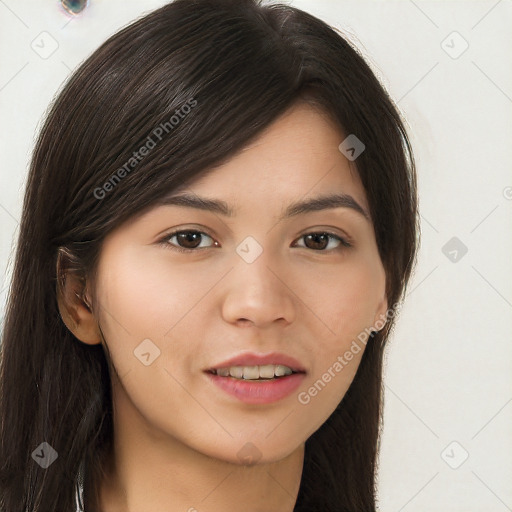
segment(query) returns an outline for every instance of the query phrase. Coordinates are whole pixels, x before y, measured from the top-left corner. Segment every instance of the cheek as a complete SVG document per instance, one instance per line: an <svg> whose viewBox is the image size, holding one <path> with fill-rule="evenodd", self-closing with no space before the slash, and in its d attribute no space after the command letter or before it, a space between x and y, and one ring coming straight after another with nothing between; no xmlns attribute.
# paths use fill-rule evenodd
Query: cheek
<svg viewBox="0 0 512 512"><path fill-rule="evenodd" d="M312 304L311 308L322 326L322 332L326 335L319 337L329 345L334 344L339 348L354 338L367 327L372 325L378 302L378 298L382 292L382 283L377 269L362 257L355 257L353 261L348 262L324 270L316 271L309 281L315 283L314 289L309 289L307 294Z"/></svg>
<svg viewBox="0 0 512 512"><path fill-rule="evenodd" d="M117 255L115 265L106 263L99 290L105 308L126 331L144 336L152 334L161 338L192 308L205 293L207 286L203 279L178 266L170 264L165 258L152 258L140 251L127 251Z"/></svg>
<svg viewBox="0 0 512 512"><path fill-rule="evenodd" d="M385 282L382 278L382 270L378 260L364 255L358 256L324 272L315 272L315 293L309 292L308 298L313 302L311 308L315 313L310 329L315 334L315 344L311 346L312 355L311 359L314 363L303 403L310 399L313 408L334 409L347 391L355 376L366 347L366 341L374 320L379 297L381 296Z"/></svg>
<svg viewBox="0 0 512 512"><path fill-rule="evenodd" d="M182 382L188 376L193 364L193 357L199 347L201 329L196 327L197 317L201 315L202 299L218 277L198 274L172 264L165 257L155 258L142 251L123 250L116 253L115 263L106 259L98 278L98 297L100 301L100 321L113 364L120 379L123 391L116 395L116 400L125 400L124 394L130 397L130 401L152 421L159 422L155 412L164 407L173 407L191 410L191 405L178 382ZM144 363L144 354L149 354L148 359Z"/></svg>
<svg viewBox="0 0 512 512"><path fill-rule="evenodd" d="M134 356L134 352L144 340L150 339L160 352L151 367L173 368L179 364L187 366L191 364L191 356L200 340L201 330L195 327L202 322L204 299L210 289L220 277L206 265L198 265L191 267L173 264L166 255L154 250L132 250L128 248L117 252L115 262L105 259L99 275L98 298L100 302L100 323L108 344L113 361L120 374L139 367L140 363Z"/></svg>

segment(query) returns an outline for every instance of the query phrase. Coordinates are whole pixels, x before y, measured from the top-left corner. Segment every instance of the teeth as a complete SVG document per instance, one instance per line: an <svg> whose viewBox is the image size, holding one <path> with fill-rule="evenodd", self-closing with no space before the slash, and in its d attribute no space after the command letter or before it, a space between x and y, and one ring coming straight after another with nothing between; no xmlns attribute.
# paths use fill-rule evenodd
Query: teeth
<svg viewBox="0 0 512 512"><path fill-rule="evenodd" d="M269 378L269 379L273 378L275 374L274 365L265 365L260 367L259 368L259 377L264 378Z"/></svg>
<svg viewBox="0 0 512 512"><path fill-rule="evenodd" d="M235 378L247 380L268 379L273 379L274 376L279 377L292 374L292 370L288 367L283 365L264 365L260 366L234 366L227 368L220 368L216 370L217 375L225 377L230 376Z"/></svg>
<svg viewBox="0 0 512 512"><path fill-rule="evenodd" d="M243 374L244 368L242 367L234 367L230 368L227 368L228 374L229 375L231 375L232 377L241 378L239 379L243 378Z"/></svg>
<svg viewBox="0 0 512 512"><path fill-rule="evenodd" d="M259 367L257 366L251 366L249 367L244 367L243 370L243 377L246 381L247 380L259 379L260 375L259 374Z"/></svg>
<svg viewBox="0 0 512 512"><path fill-rule="evenodd" d="M288 375L292 373L291 369L285 366L281 365L277 365L275 371L275 375L277 376L281 376Z"/></svg>

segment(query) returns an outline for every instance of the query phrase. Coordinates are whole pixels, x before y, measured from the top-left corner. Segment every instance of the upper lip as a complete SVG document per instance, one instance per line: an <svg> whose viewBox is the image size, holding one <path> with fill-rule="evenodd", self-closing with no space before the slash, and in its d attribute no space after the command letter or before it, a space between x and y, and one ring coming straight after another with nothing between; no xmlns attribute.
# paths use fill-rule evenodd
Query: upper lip
<svg viewBox="0 0 512 512"><path fill-rule="evenodd" d="M228 368L234 366L251 366L274 365L283 365L288 367L295 372L305 373L305 370L302 364L294 358L285 354L277 352L267 353L268 354L247 353L241 354L224 361L218 363L205 370L206 371L222 368Z"/></svg>

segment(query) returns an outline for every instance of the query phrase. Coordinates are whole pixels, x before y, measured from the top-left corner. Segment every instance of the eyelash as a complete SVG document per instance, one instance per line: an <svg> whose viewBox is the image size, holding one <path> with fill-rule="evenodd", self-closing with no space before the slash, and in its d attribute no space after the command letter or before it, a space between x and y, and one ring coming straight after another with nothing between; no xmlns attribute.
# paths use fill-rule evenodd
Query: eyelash
<svg viewBox="0 0 512 512"><path fill-rule="evenodd" d="M204 232L193 229L180 229L172 232L159 241L165 248L183 253L187 253L196 252L207 249L212 248L212 247L203 248L187 249L169 243L169 240L177 234L186 233L192 233L205 235L213 240L213 237ZM341 245L335 249L327 250L319 250L309 249L314 252L326 252L326 253L342 251L344 249L352 247L352 243L334 233L327 231L322 230L318 231L314 231L303 234L299 239L301 239L309 235L318 234L328 235L330 237L338 240Z"/></svg>

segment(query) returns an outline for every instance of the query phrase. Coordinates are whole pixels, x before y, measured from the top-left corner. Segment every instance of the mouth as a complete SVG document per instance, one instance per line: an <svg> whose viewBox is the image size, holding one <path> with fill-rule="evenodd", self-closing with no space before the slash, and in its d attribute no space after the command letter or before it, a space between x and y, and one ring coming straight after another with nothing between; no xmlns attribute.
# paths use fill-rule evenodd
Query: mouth
<svg viewBox="0 0 512 512"><path fill-rule="evenodd" d="M243 352L229 359L217 363L211 367L203 370L209 381L219 389L239 401L254 405L261 405L274 403L289 397L305 380L307 371L299 360L287 354L278 352L265 353Z"/></svg>
<svg viewBox="0 0 512 512"><path fill-rule="evenodd" d="M300 373L305 374L305 371L301 370L295 370L288 366L279 364L278 365L270 364L265 365L237 366L229 366L209 369L205 372L222 377L224 377L238 380L256 382L261 381L263 382L272 381L285 378L291 375Z"/></svg>

